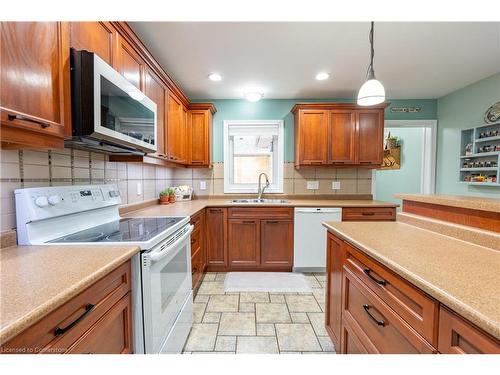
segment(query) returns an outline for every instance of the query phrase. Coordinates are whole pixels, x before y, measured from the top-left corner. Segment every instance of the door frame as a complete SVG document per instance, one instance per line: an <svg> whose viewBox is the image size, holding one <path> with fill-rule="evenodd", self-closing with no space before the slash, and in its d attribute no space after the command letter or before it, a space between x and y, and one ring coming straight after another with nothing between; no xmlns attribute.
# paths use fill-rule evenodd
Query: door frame
<svg viewBox="0 0 500 375"><path fill-rule="evenodd" d="M435 193L436 183L436 165L437 143L437 120L384 120L384 130L386 127L407 128L423 128L422 142L421 169L421 173L420 194L431 194ZM375 186L376 170L373 170L372 175L372 193L375 199L377 200Z"/></svg>

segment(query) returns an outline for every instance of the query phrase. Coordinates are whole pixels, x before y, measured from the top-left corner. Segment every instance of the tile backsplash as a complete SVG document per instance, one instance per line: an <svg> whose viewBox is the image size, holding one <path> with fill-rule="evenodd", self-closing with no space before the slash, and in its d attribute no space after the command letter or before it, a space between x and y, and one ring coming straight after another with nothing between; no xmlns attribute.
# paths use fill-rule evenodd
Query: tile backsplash
<svg viewBox="0 0 500 375"><path fill-rule="evenodd" d="M14 190L20 188L66 185L102 184L113 183L118 186L124 204L133 203L156 198L161 190L169 186L188 185L193 186L195 196L224 195L224 163L214 163L213 169L204 169L170 168L139 163L123 163L109 162L107 155L70 149L52 150L54 151L1 150L0 167L0 231L15 229L15 213ZM284 163L284 195L364 195L371 194L372 172L367 169L318 167L295 169L292 163ZM307 181L319 181L319 190L307 190ZM340 181L340 190L332 190L332 181ZM200 184L204 180L207 188L201 191Z"/></svg>

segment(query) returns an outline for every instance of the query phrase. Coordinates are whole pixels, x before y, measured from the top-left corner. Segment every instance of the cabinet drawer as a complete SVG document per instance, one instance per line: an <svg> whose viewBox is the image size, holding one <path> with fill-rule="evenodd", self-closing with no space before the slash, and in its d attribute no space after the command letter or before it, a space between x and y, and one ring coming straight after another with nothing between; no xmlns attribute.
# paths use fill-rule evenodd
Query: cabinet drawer
<svg viewBox="0 0 500 375"><path fill-rule="evenodd" d="M131 294L128 293L108 311L87 331L68 349L67 353L72 354L123 354L132 353L131 320Z"/></svg>
<svg viewBox="0 0 500 375"><path fill-rule="evenodd" d="M434 345L438 345L436 336L437 328L438 303L413 286L351 246L346 243L347 254L345 262L345 267L355 275L373 292L379 297L400 316L414 329L428 341Z"/></svg>
<svg viewBox="0 0 500 375"><path fill-rule="evenodd" d="M245 219L250 218L274 218L293 219L293 208L277 207L238 207L234 208L229 208L228 211L229 218Z"/></svg>
<svg viewBox="0 0 500 375"><path fill-rule="evenodd" d="M500 354L500 341L484 333L468 322L454 314L445 308L441 307L440 310L439 333L438 349L440 353L447 354Z"/></svg>
<svg viewBox="0 0 500 375"><path fill-rule="evenodd" d="M190 223L194 226L194 231L202 228L204 219L204 210L200 211L191 217Z"/></svg>
<svg viewBox="0 0 500 375"><path fill-rule="evenodd" d="M395 208L387 207L347 207L342 209L342 221L394 221L396 218L396 212Z"/></svg>
<svg viewBox="0 0 500 375"><path fill-rule="evenodd" d="M195 228L191 234L191 255L193 256L197 250L198 251L201 247L201 237L202 233L201 230L196 230Z"/></svg>
<svg viewBox="0 0 500 375"><path fill-rule="evenodd" d="M74 343L114 305L131 290L130 260L113 271L72 299L5 344L5 348L24 350L29 350L33 349L37 352L48 353L64 353Z"/></svg>
<svg viewBox="0 0 500 375"><path fill-rule="evenodd" d="M367 338L365 346L370 353L397 354L428 353L436 352L432 346L421 337L401 318L374 293L369 289L348 269L344 267L343 300L342 298L344 320L351 321L353 326L360 329L356 330L362 332Z"/></svg>

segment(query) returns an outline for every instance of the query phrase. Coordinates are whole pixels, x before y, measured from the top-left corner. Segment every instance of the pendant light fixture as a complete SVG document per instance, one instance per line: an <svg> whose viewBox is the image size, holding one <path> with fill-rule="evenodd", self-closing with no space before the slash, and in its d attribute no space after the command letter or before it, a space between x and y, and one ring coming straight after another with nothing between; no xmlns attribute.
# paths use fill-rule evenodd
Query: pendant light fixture
<svg viewBox="0 0 500 375"><path fill-rule="evenodd" d="M374 22L371 22L371 27L369 39L370 41L371 53L370 64L368 68L366 80L364 84L361 87L359 91L357 100L357 104L361 106L369 106L379 104L385 101L385 90L383 85L375 78L375 74L373 66L374 52L373 40L374 34Z"/></svg>

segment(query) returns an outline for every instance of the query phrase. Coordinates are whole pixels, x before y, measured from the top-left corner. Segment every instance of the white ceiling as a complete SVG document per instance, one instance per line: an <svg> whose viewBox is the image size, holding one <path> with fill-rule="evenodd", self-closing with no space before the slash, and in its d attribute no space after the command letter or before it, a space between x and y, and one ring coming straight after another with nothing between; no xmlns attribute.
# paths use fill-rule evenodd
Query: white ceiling
<svg viewBox="0 0 500 375"><path fill-rule="evenodd" d="M244 92L256 88L262 90L266 98L353 98L364 80L369 58L369 23L340 22L322 23L286 23L158 22L134 22L130 25L165 69L191 99L217 99L242 98ZM394 99L415 98L437 98L500 71L500 23L375 23L375 70L377 77L385 86L388 98ZM328 71L332 77L326 81L316 81L314 77L318 71ZM212 82L206 78L210 72L219 72L223 77L222 82Z"/></svg>

